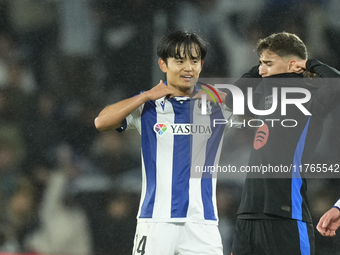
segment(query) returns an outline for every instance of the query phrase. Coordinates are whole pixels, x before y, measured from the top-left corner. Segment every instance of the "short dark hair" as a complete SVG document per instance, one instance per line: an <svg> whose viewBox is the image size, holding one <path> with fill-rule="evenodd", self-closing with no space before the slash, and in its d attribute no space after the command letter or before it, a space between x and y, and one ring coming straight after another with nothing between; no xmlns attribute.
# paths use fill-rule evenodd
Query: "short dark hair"
<svg viewBox="0 0 340 255"><path fill-rule="evenodd" d="M281 57L292 55L296 56L302 59L307 59L308 55L306 47L303 42L297 35L285 32L275 33L269 36L258 41L256 50L259 56L261 55L264 50L269 50L274 53Z"/></svg>
<svg viewBox="0 0 340 255"><path fill-rule="evenodd" d="M191 58L195 58L199 57L203 60L207 53L207 42L200 36L193 32L192 33L182 30L177 30L179 31L172 32L166 36L162 38L158 45L157 50L157 54L163 61L167 63L167 58L172 57L178 59L185 57L181 55L181 51L183 48L183 53ZM198 56L192 56L192 50L193 48Z"/></svg>

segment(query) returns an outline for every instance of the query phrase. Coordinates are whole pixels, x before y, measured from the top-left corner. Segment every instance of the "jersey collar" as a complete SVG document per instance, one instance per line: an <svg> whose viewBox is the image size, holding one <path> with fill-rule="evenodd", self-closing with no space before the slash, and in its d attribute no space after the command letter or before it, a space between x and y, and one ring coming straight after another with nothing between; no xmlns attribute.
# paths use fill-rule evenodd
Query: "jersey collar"
<svg viewBox="0 0 340 255"><path fill-rule="evenodd" d="M180 101L186 101L191 99L191 97L181 96L176 96L172 98L173 100ZM165 99L170 100L169 96L165 96L164 99L165 101ZM167 81L165 81L164 84L167 85L168 85ZM198 90L196 88L196 84L195 86L195 91L197 92Z"/></svg>

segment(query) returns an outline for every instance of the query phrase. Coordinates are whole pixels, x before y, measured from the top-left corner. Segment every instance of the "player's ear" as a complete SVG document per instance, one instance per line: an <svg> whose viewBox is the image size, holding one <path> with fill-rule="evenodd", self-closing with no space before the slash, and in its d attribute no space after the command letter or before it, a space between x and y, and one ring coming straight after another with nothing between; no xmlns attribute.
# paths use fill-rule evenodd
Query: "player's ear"
<svg viewBox="0 0 340 255"><path fill-rule="evenodd" d="M204 62L204 60L201 60L201 70L202 70Z"/></svg>
<svg viewBox="0 0 340 255"><path fill-rule="evenodd" d="M161 70L165 73L167 72L167 65L165 61L163 59L159 58L158 63Z"/></svg>
<svg viewBox="0 0 340 255"><path fill-rule="evenodd" d="M288 71L291 72L295 72L295 68L296 60L290 60L288 66Z"/></svg>

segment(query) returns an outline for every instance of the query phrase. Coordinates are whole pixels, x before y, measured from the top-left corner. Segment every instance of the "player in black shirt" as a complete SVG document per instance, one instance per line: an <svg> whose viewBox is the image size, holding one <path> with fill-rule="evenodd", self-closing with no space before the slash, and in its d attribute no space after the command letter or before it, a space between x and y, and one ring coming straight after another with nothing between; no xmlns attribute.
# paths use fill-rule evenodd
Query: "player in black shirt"
<svg viewBox="0 0 340 255"><path fill-rule="evenodd" d="M307 50L300 38L293 34L283 32L271 35L259 41L257 45L257 51L260 57L260 65L253 68L235 83L246 95L248 86L253 88L252 99L253 109L249 103L245 105L246 115L257 120L253 147L248 166L255 171L247 174L238 215L232 250L234 255L253 254L291 254L314 254L314 230L308 204L306 180L304 174L319 141L322 133L323 122L327 115L339 104L340 84L337 79L317 79L320 86L309 85L309 79L304 79L302 73L306 70L323 78L340 78L340 72L316 60L307 59ZM226 101L227 106L233 108L233 100L229 92Z"/></svg>

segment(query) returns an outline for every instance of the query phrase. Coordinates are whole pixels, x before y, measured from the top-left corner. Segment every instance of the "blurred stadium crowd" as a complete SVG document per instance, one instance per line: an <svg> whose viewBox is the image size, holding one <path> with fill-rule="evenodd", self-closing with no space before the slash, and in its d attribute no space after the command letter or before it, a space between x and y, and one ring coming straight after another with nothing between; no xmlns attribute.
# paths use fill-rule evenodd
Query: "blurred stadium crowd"
<svg viewBox="0 0 340 255"><path fill-rule="evenodd" d="M91 254L98 255L131 254L141 186L140 153L139 135L133 131L120 134L113 132L100 133L95 129L93 121L103 107L156 85L164 76L158 69L155 48L159 39L167 30L179 28L195 30L209 41L210 46L201 77L239 77L259 61L253 50L258 39L275 32L285 31L298 34L306 43L311 58L316 58L340 70L340 2L336 0L209 0L32 0L0 0L0 252L20 252L83 255ZM217 193L221 231L226 254L230 254L230 246L243 180L220 178ZM310 179L311 206L315 222L340 196L340 179ZM323 136L314 161L331 164L339 163L339 109L327 118ZM227 164L246 164L252 137L252 133L235 130L226 134L221 161ZM339 254L340 238L325 238L316 233L317 254Z"/></svg>

